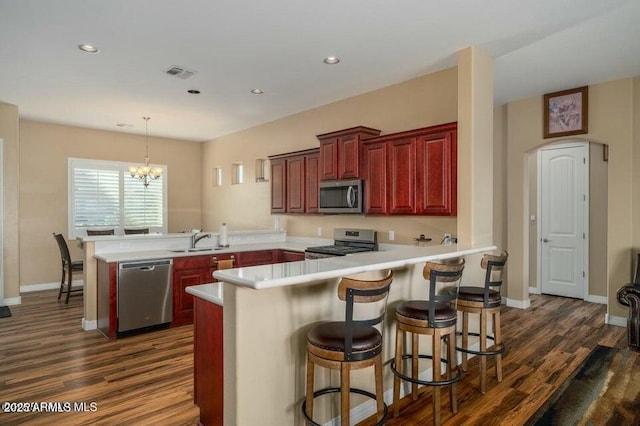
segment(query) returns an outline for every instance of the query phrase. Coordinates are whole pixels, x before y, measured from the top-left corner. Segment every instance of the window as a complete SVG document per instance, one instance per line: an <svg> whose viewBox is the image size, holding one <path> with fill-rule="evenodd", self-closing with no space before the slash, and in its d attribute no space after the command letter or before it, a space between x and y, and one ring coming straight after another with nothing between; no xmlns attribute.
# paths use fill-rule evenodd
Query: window
<svg viewBox="0 0 640 426"><path fill-rule="evenodd" d="M69 238L86 235L86 229L114 228L116 234L122 234L124 228L148 227L151 232L167 232L167 166L160 165L164 174L159 180L151 182L146 188L140 181L131 177L128 171L129 163L69 158Z"/></svg>

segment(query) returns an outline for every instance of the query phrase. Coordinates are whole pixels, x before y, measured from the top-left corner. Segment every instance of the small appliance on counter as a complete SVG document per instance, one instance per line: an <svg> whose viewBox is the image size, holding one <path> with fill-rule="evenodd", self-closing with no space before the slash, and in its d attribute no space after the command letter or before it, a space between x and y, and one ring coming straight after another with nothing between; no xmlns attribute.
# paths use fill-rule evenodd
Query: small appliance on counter
<svg viewBox="0 0 640 426"><path fill-rule="evenodd" d="M334 230L334 245L310 247L305 250L305 259L316 259L332 257L371 251L375 251L378 249L377 238L377 233L375 230L338 228Z"/></svg>

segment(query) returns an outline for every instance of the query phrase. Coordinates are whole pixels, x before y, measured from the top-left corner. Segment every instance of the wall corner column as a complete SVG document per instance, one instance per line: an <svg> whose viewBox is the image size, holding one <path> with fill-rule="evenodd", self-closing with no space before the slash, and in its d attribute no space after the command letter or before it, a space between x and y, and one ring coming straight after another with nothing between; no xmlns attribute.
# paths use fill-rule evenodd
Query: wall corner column
<svg viewBox="0 0 640 426"><path fill-rule="evenodd" d="M457 234L459 243L474 244L491 244L493 239L493 115L494 110L493 99L493 61L491 57L472 45L458 52L458 215Z"/></svg>

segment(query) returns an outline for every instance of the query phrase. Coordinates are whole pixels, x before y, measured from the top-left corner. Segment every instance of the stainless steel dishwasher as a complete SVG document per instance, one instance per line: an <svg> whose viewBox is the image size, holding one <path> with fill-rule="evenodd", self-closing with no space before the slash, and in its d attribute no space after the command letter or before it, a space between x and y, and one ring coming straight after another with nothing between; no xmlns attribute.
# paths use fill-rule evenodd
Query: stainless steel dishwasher
<svg viewBox="0 0 640 426"><path fill-rule="evenodd" d="M117 299L118 333L171 323L172 319L172 258L159 260L119 263Z"/></svg>

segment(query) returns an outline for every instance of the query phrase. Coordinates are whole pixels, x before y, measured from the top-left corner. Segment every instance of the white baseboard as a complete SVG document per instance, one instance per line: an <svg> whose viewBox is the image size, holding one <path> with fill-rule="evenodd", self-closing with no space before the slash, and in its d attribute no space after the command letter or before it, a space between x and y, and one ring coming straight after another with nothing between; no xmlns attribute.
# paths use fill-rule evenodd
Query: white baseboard
<svg viewBox="0 0 640 426"><path fill-rule="evenodd" d="M7 298L3 299L3 301L0 305L5 306L21 305L21 297L15 297L13 298Z"/></svg>
<svg viewBox="0 0 640 426"><path fill-rule="evenodd" d="M20 286L20 292L25 293L46 290L52 290L60 288L60 282L55 282L51 283L47 283L24 285ZM83 280L77 280L72 282L72 287L81 287L85 284Z"/></svg>
<svg viewBox="0 0 640 426"><path fill-rule="evenodd" d="M617 326L626 327L627 325L627 319L626 317L622 317L612 316L606 313L605 318L605 323L608 324Z"/></svg>
<svg viewBox="0 0 640 426"><path fill-rule="evenodd" d="M82 326L83 330L88 331L97 329L97 320L90 320L92 321L87 320L83 317L81 321Z"/></svg>
<svg viewBox="0 0 640 426"><path fill-rule="evenodd" d="M531 287L531 286L528 288L529 294L541 294L540 289L539 291L538 287Z"/></svg>
<svg viewBox="0 0 640 426"><path fill-rule="evenodd" d="M528 298L524 300L515 300L507 298L506 301L506 306L521 309L528 309L530 306L530 301Z"/></svg>
<svg viewBox="0 0 640 426"><path fill-rule="evenodd" d="M585 301L593 303L603 304L606 305L608 304L608 300L606 296L591 295L587 295L585 299Z"/></svg>

